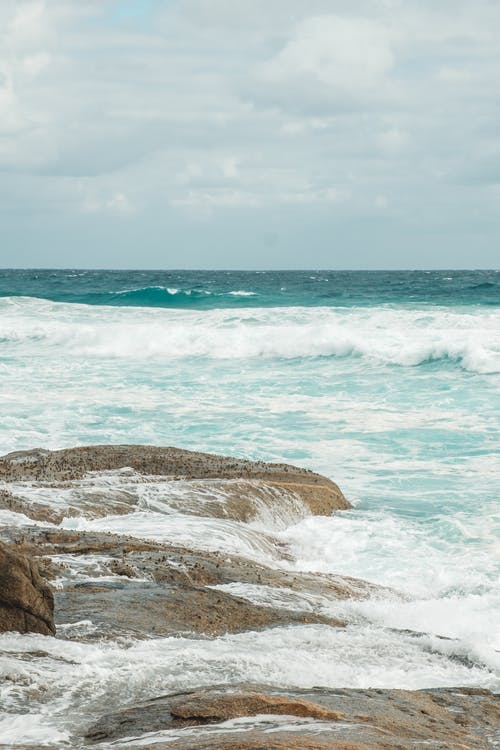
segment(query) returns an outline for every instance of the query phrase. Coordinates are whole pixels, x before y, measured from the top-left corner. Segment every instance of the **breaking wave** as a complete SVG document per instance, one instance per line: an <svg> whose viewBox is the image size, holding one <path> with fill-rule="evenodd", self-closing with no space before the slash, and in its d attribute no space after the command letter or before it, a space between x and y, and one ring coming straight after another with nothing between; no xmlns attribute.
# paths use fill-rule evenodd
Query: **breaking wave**
<svg viewBox="0 0 500 750"><path fill-rule="evenodd" d="M279 317L270 307L246 311L213 310L201 312L176 310L137 310L93 308L22 298L4 298L1 302L0 338L6 347L29 348L34 344L51 351L54 347L73 356L157 360L176 360L188 358L203 358L214 360L332 358L360 358L379 365L408 367L455 364L466 370L486 374L500 372L500 315L487 312L466 313L439 308L431 310L405 310L383 307L344 311L325 308L282 308ZM170 289L171 296L181 293Z"/></svg>

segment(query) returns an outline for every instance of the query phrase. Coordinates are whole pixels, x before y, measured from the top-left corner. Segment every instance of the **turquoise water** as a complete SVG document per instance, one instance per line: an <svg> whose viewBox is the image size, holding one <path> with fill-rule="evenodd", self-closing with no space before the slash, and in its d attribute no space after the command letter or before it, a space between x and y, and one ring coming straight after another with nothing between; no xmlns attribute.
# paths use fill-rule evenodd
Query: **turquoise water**
<svg viewBox="0 0 500 750"><path fill-rule="evenodd" d="M280 532L300 568L351 574L396 587L408 596L407 602L369 601L364 611L374 627L409 629L455 639L431 644L451 657L436 683L451 684L465 679L455 671L460 660L470 661L470 683L499 687L500 557L499 485L500 369L500 273L491 271L391 272L122 272L29 270L0 272L0 451L114 442L162 444L303 465L335 478L355 508L331 519L310 518ZM433 677L424 669L430 646L415 658L413 687L430 685Z"/></svg>
<svg viewBox="0 0 500 750"><path fill-rule="evenodd" d="M154 271L50 270L36 269L0 270L0 296L32 296L63 302L74 302L99 305L204 308L283 306L343 306L416 303L454 305L500 305L500 272L484 270L462 271L223 271Z"/></svg>

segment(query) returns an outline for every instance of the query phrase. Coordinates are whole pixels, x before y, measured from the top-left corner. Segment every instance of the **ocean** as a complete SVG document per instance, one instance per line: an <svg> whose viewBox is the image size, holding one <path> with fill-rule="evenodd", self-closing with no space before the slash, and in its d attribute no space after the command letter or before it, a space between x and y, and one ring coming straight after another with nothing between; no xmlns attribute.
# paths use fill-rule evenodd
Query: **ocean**
<svg viewBox="0 0 500 750"><path fill-rule="evenodd" d="M337 482L354 508L330 517L309 517L278 524L262 519L251 535L207 533L189 517L159 510L88 520L85 527L245 554L268 564L280 564L258 537L269 533L287 548L291 569L352 575L398 590L404 597L379 596L346 604L353 625L328 637L320 626L227 636L213 640L166 639L132 644L53 642L33 636L65 656L52 675L72 696L60 705L60 713L92 686L97 694L142 669L155 688L164 690L189 684L189 675L216 675L220 682L237 673L255 681L299 686L423 688L466 684L500 690L500 504L500 271L156 271L0 270L0 454L22 449L117 443L165 445L267 461L292 463L322 473ZM0 649L11 654L22 648L20 636L2 635ZM20 514L0 510L0 523L27 523ZM239 592L258 602L270 593L256 588ZM89 665L84 675L67 669L71 658ZM13 743L24 736L8 719L5 730ZM56 738L52 724L40 722L36 730ZM64 520L64 528L81 528L81 518Z"/></svg>

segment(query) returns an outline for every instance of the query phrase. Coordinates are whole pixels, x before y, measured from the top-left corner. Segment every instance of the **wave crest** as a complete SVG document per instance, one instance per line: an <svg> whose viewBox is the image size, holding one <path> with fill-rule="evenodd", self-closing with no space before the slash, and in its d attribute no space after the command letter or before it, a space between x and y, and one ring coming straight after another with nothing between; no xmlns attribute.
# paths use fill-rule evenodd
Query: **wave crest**
<svg viewBox="0 0 500 750"><path fill-rule="evenodd" d="M267 358L272 359L292 359L322 357L358 357L378 364L411 367L445 362L455 363L465 369L481 373L500 373L500 315L481 313L470 314L441 310L427 311L373 308L346 312L324 308L281 308L279 315L271 308L254 308L252 312L220 310L207 311L94 308L18 298L0 302L5 309L0 321L0 337L5 347L25 348L28 354L35 341L39 350L55 348L72 355L105 358L173 360L190 357L223 360Z"/></svg>
<svg viewBox="0 0 500 750"><path fill-rule="evenodd" d="M160 286L148 286L98 294L93 293L83 294L68 301L84 304L97 305L132 307L175 308L209 308L232 305L240 298L247 298L257 296L255 292L243 290L236 290L222 293L204 289L183 289Z"/></svg>

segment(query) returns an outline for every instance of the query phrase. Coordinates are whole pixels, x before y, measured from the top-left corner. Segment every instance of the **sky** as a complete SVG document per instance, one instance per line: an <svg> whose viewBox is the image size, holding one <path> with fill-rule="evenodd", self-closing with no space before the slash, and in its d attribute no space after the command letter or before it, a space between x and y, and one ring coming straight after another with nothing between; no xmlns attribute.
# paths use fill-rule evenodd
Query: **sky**
<svg viewBox="0 0 500 750"><path fill-rule="evenodd" d="M210 268L499 268L500 244L500 1L492 0L139 0L0 0L0 267Z"/></svg>

